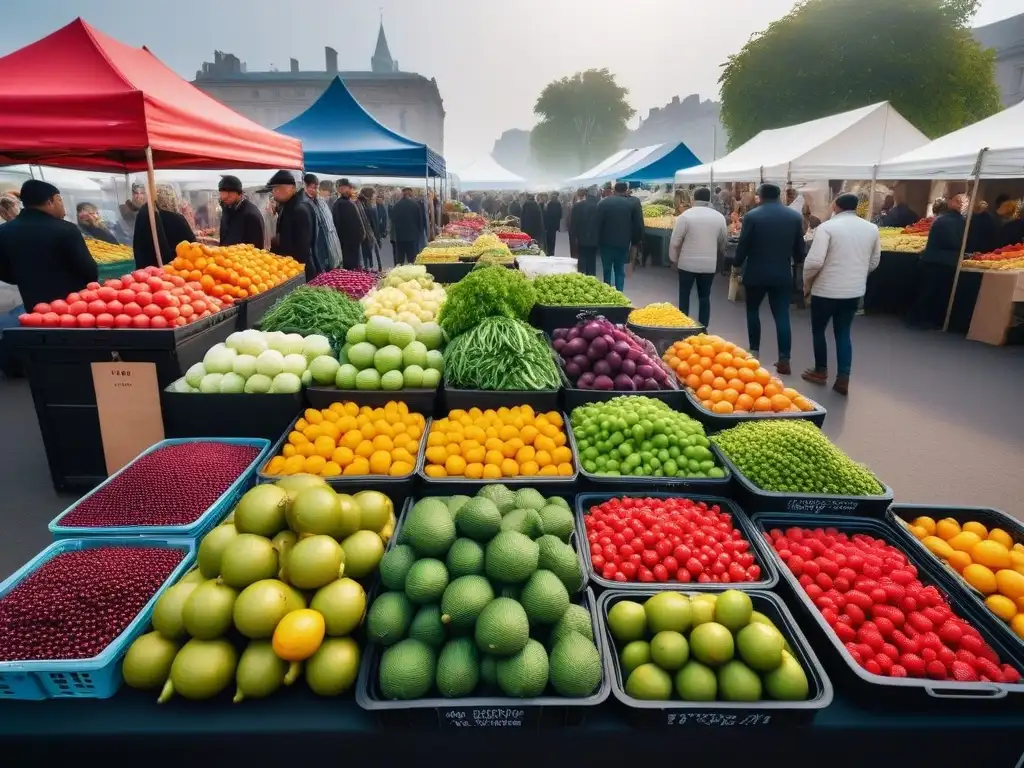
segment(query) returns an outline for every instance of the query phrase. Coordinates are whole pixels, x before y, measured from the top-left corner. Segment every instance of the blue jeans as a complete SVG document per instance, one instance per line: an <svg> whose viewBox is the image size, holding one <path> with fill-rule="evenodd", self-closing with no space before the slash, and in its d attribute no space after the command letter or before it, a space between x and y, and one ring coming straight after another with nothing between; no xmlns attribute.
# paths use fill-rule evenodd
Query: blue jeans
<svg viewBox="0 0 1024 768"><path fill-rule="evenodd" d="M791 288L787 285L770 287L756 286L745 286L747 323L750 351L760 351L761 331L759 312L760 306L766 296L776 325L779 361L786 361L790 359L791 348L790 301Z"/></svg>
<svg viewBox="0 0 1024 768"><path fill-rule="evenodd" d="M692 288L696 285L698 300L698 319L700 324L707 328L710 316L710 293L715 273L696 273L683 270L679 270L679 298L678 303L680 311L689 316L690 296Z"/></svg>
<svg viewBox="0 0 1024 768"><path fill-rule="evenodd" d="M629 252L629 247L622 248L607 246L602 246L600 250L602 263L604 282L615 287L619 291L623 291L625 276L625 266ZM613 270L614 272L614 284L613 281Z"/></svg>
<svg viewBox="0 0 1024 768"><path fill-rule="evenodd" d="M828 352L825 334L828 324L832 321L836 347L838 372L840 376L850 376L852 362L852 349L851 326L859 302L859 298L838 299L813 296L811 303L811 328L816 372L826 372L828 367Z"/></svg>

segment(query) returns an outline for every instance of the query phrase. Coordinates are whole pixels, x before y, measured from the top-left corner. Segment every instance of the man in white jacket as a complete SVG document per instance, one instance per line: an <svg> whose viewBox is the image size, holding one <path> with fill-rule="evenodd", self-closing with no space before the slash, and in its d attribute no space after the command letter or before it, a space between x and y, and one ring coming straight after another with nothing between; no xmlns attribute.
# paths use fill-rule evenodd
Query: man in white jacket
<svg viewBox="0 0 1024 768"><path fill-rule="evenodd" d="M855 194L842 194L833 203L834 216L819 226L804 264L804 292L811 297L811 321L815 366L802 374L803 380L822 385L827 383L828 352L825 331L831 321L835 337L838 374L832 388L840 394L847 395L852 361L851 327L860 299L864 296L868 274L879 265L881 249L878 227L856 215L858 200Z"/></svg>
<svg viewBox="0 0 1024 768"><path fill-rule="evenodd" d="M679 309L688 316L691 289L696 285L698 300L698 320L706 329L710 316L710 293L719 258L724 257L727 241L727 223L725 217L711 206L711 191L707 188L699 188L694 193L694 204L676 219L669 247L669 260L678 267L679 289Z"/></svg>

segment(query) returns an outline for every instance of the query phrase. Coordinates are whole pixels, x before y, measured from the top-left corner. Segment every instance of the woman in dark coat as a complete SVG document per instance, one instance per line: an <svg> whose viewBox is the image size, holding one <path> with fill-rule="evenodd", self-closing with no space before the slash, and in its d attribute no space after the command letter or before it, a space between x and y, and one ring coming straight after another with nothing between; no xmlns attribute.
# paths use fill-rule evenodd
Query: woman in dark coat
<svg viewBox="0 0 1024 768"><path fill-rule="evenodd" d="M520 218L520 227L523 232L529 235L541 248L546 244L543 212L534 195L529 193L525 195Z"/></svg>
<svg viewBox="0 0 1024 768"><path fill-rule="evenodd" d="M175 258L175 248L181 241L196 242L196 237L186 218L180 212L178 197L174 189L163 184L156 189L156 200L157 230L162 261L165 265ZM157 261L147 202L139 210L135 222L133 245L136 268L141 269L150 266L157 266Z"/></svg>

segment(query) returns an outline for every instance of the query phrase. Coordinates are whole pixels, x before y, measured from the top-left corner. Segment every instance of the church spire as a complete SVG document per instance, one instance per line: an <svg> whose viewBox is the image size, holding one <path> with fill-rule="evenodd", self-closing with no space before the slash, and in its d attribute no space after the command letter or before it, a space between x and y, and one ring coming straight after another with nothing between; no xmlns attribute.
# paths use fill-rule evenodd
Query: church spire
<svg viewBox="0 0 1024 768"><path fill-rule="evenodd" d="M397 71L397 64L392 58L386 38L382 20L381 20L374 54L371 60L371 70L376 73L383 72L392 72Z"/></svg>

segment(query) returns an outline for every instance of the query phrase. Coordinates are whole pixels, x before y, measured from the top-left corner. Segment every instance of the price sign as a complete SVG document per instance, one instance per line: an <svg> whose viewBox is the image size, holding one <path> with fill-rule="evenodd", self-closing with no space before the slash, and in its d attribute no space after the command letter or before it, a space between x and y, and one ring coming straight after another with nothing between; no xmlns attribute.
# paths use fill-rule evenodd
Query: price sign
<svg viewBox="0 0 1024 768"><path fill-rule="evenodd" d="M540 708L494 707L481 707L479 708L456 708L439 710L439 715L442 725L452 728L519 728L536 726L539 720Z"/></svg>
<svg viewBox="0 0 1024 768"><path fill-rule="evenodd" d="M672 726L736 727L765 726L771 724L772 716L764 713L718 713L714 712L700 713L688 712L684 713L667 713L667 725Z"/></svg>
<svg viewBox="0 0 1024 768"><path fill-rule="evenodd" d="M113 474L150 446L164 439L159 389L155 364L113 362L91 364L107 474Z"/></svg>
<svg viewBox="0 0 1024 768"><path fill-rule="evenodd" d="M859 503L853 500L833 499L815 499L789 499L786 511L819 514L844 513L851 513L856 512Z"/></svg>

